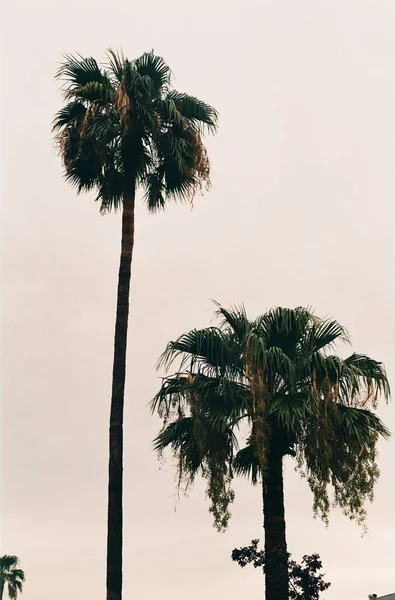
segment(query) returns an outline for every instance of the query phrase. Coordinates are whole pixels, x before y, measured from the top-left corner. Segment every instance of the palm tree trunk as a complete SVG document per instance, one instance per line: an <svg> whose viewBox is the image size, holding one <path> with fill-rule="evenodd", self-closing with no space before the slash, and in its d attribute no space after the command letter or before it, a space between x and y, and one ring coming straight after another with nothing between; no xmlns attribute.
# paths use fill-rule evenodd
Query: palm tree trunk
<svg viewBox="0 0 395 600"><path fill-rule="evenodd" d="M267 458L267 473L263 486L264 523L265 541L265 600L288 600L289 596L288 567L284 501L282 453L277 450L273 443Z"/></svg>
<svg viewBox="0 0 395 600"><path fill-rule="evenodd" d="M123 480L123 424L127 337L132 254L134 239L134 221L135 187L123 201L121 254L119 271L115 333L114 342L114 354L109 434L109 469L108 492L107 553L107 600L122 600L122 559L123 511L122 502Z"/></svg>

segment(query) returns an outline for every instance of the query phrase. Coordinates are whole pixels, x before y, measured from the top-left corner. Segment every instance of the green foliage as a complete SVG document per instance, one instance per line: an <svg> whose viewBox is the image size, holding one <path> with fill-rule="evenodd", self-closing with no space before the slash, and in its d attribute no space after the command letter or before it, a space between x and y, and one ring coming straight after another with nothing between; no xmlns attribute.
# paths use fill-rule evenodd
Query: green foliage
<svg viewBox="0 0 395 600"><path fill-rule="evenodd" d="M318 554L304 555L300 565L290 558L290 554L287 553L287 558L289 589L289 596L290 600L319 600L320 593L328 589L331 584L324 581L324 574L318 572L322 569L322 563ZM268 570L275 573L279 580L281 576L281 566L283 562L281 559L279 550L272 552L270 556L262 550L258 550L258 539L251 541L250 546L233 549L231 558L243 568L248 564L252 564L256 568L262 568L265 573L270 560L276 567Z"/></svg>
<svg viewBox="0 0 395 600"><path fill-rule="evenodd" d="M209 105L194 97L171 89L171 71L163 59L152 52L146 53L132 62L109 49L107 56L107 63L102 69L93 58L85 58L79 55L67 55L56 76L63 82L63 91L66 104L55 116L53 126L65 170L65 177L80 192L96 188L102 211L117 210L123 198L137 183L144 188L147 207L151 212L164 208L168 199L192 200L197 191L210 184L210 165L202 137L205 132L215 132L218 113Z"/></svg>
<svg viewBox="0 0 395 600"><path fill-rule="evenodd" d="M2 591L6 583L8 587L8 594L10 599L16 599L19 592L22 592L25 579L25 574L19 567L19 560L17 556L11 555L3 555L0 559L0 587Z"/></svg>
<svg viewBox="0 0 395 600"><path fill-rule="evenodd" d="M207 491L216 527L221 530L226 527L229 517L229 506L235 496L230 488L234 474L246 476L255 484L265 478L267 450L274 445L278 453L295 457L297 470L307 479L314 497L314 512L327 522L331 505L338 505L347 516L362 524L365 518L365 502L373 498L374 486L379 475L376 459L378 437L388 438L389 432L373 411L381 394L388 400L390 391L384 365L364 355L352 354L346 359L331 353L337 342L348 343L348 334L342 326L333 320L320 319L307 309L276 308L252 321L248 319L244 308L227 310L218 306L219 326L192 331L169 343L158 364L168 371L176 361L175 374L164 378L160 389L152 403L152 409L164 420L164 427L155 441L155 449L160 452L170 447L178 460L180 481L191 483L199 472L207 481ZM237 435L242 423L250 429L245 447L239 449Z"/></svg>

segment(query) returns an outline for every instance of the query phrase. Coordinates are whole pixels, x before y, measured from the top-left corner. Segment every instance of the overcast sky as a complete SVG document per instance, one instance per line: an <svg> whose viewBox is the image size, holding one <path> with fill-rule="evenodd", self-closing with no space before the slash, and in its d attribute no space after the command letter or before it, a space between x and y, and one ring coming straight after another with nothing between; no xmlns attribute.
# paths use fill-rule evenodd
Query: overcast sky
<svg viewBox="0 0 395 600"><path fill-rule="evenodd" d="M195 2L184 0L67 0L9 0L3 4L3 207L2 355L3 383L2 553L19 554L27 579L23 600L104 599L107 462L107 439L116 284L120 241L120 215L101 217L91 195L80 197L65 183L50 135L51 118L62 102L54 76L62 53L75 51L102 60L108 47L121 48L130 59L152 48L165 57L175 74L175 86L214 105L220 112L220 130L208 143L213 169L213 191L196 199L195 208L176 206L159 216L149 216L140 202L137 212L125 414L125 599L197 600L215 598L259 600L263 597L263 577L254 568L242 570L230 560L231 549L263 535L260 490L238 482L230 530L221 536L212 527L203 485L197 485L188 499L178 499L171 464L160 467L150 444L160 425L146 407L160 384L153 366L168 340L191 328L210 324L213 298L225 305L244 302L251 318L273 306L313 305L320 316L333 315L351 331L354 349L383 361L395 381L394 253L395 185L395 10L394 0L202 0ZM326 599L366 600L368 593L395 593L394 440L380 446L381 477L373 506L369 507L369 535L363 539L357 527L335 511L328 529L312 518L312 497L306 485L286 462L286 506L289 549L297 559L305 553L320 552L331 587ZM378 411L387 425L395 431L394 403Z"/></svg>

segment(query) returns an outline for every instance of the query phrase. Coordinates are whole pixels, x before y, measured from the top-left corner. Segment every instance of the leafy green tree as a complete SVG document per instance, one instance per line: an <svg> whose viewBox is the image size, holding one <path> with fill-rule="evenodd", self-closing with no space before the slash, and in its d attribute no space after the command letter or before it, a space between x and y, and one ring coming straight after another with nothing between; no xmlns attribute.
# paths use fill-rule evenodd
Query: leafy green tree
<svg viewBox="0 0 395 600"><path fill-rule="evenodd" d="M19 560L17 556L11 555L3 555L0 559L0 600L3 600L4 589L7 583L9 599L16 599L19 592L22 592L25 579L25 574L19 567Z"/></svg>
<svg viewBox="0 0 395 600"><path fill-rule="evenodd" d="M55 116L54 129L64 167L65 177L79 192L94 190L102 212L122 209L121 255L118 282L110 424L109 461L107 567L107 600L120 600L122 593L122 488L124 396L130 279L135 226L135 203L137 189L142 188L148 211L153 212L164 209L168 200L191 200L198 190L209 185L210 165L202 137L205 131L215 132L218 114L212 107L192 96L171 89L171 71L163 59L151 52L131 61L112 51L108 51L108 64L102 69L94 58L86 58L76 55L66 56L57 76L63 83L65 105Z"/></svg>
<svg viewBox="0 0 395 600"><path fill-rule="evenodd" d="M289 553L286 553L288 570L289 590L289 600L319 600L320 593L328 589L331 584L324 581L324 574L319 572L322 568L322 563L318 554L307 555L303 556L302 562L299 564L292 560ZM273 553L269 560L274 561L273 569L266 559L265 551L258 550L258 544L259 540L256 539L251 542L250 546L234 549L232 552L232 560L236 561L243 569L248 564L252 564L256 568L262 568L264 573L269 569L276 574L276 579L282 576L278 569L278 565L283 563L283 557Z"/></svg>
<svg viewBox="0 0 395 600"><path fill-rule="evenodd" d="M231 485L234 474L249 477L252 483L262 485L266 560L265 582L267 600L288 600L288 578L283 476L283 458L287 455L294 457L298 471L306 477L314 496L314 512L327 521L331 500L349 517L363 523L365 516L364 502L372 499L374 486L379 474L376 459L378 437L389 437L389 432L373 411L381 394L388 398L389 386L383 365L368 356L354 353L344 359L332 353L335 342L347 343L349 339L345 330L337 321L320 319L305 308L276 308L251 321L243 308L228 310L218 307L219 325L187 333L169 343L158 365L169 370L174 361L179 361L175 374L165 377L151 407L164 419L164 426L155 441L155 448L159 453L169 446L177 457L180 482L192 483L198 472L205 478L215 525L220 530L226 527L230 516L229 506L235 497ZM248 432L245 446L239 449L239 427ZM268 560L276 552L281 562Z"/></svg>

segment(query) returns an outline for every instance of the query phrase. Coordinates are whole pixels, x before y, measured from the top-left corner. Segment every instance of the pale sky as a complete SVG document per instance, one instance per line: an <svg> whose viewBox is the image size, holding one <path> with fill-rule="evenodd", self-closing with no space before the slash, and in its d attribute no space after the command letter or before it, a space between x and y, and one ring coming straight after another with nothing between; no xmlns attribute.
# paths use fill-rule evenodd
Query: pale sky
<svg viewBox="0 0 395 600"><path fill-rule="evenodd" d="M188 498L177 501L174 475L170 464L160 469L150 444L160 425L146 407L160 384L153 365L167 342L188 329L210 324L213 298L225 305L244 302L251 318L273 306L313 305L320 316L333 315L351 331L354 349L384 362L395 387L394 239L395 201L395 3L391 0L262 0L256 1L104 0L9 0L3 4L3 159L2 403L3 407L2 530L1 553L17 553L28 578L22 600L104 599L107 462L107 440L116 285L120 239L120 215L101 217L91 195L79 197L64 181L49 132L53 114L62 104L54 75L62 54L73 51L103 59L107 47L121 48L130 59L152 48L166 59L175 74L175 86L214 105L220 111L220 130L208 143L213 169L213 191L196 199L194 210L176 205L160 216L149 216L140 202L137 213L125 414L124 597L152 600L219 598L259 600L263 597L263 576L252 568L242 570L229 558L232 549L262 535L261 491L238 482L230 529L222 536L213 529L202 485L197 485ZM362 540L359 529L336 511L328 529L311 517L312 494L294 472L290 461L286 463L286 512L289 549L297 560L305 553L319 552L332 585L325 599L366 600L369 593L395 593L394 440L380 445L381 478L368 516L369 535ZM385 423L395 432L395 403L379 409Z"/></svg>

